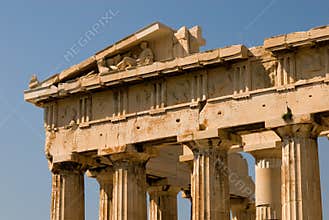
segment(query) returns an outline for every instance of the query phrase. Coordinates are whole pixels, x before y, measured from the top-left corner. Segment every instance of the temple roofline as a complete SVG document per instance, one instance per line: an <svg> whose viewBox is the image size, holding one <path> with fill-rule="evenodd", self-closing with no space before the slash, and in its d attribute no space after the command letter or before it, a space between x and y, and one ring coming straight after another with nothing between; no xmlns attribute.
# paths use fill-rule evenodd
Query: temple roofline
<svg viewBox="0 0 329 220"><path fill-rule="evenodd" d="M97 68L97 61L109 56L114 55L132 46L137 46L139 43L153 38L164 33L174 34L174 30L159 22L155 22L124 38L99 52L78 64L74 65L58 74L54 75L42 82L24 92L24 96L25 100L37 105L41 102L47 101L48 99L59 98L68 94L76 93L94 89L104 86L110 86L118 84L151 77L161 74L175 72L181 69L182 70L194 68L200 68L207 65L220 64L228 61L245 59L264 56L269 57L274 53L308 45L312 45L326 41L329 41L329 26L324 26L313 28L308 31L291 33L268 38L265 39L262 46L247 48L243 45L235 45L203 52L189 54L184 57L175 57L169 60L160 60L148 65L140 66L130 69L108 72L99 73L92 71L88 74L83 74L88 72L90 68Z"/></svg>
<svg viewBox="0 0 329 220"><path fill-rule="evenodd" d="M115 43L101 50L94 55L96 55L96 59L99 58L106 56L123 48L131 45L132 44L136 44L136 41L140 40L146 37L150 37L150 35L155 34L159 32L173 32L177 31L159 22L155 22L143 28L128 36L123 38Z"/></svg>
<svg viewBox="0 0 329 220"><path fill-rule="evenodd" d="M159 22L155 22L151 24L120 40L98 52L94 55L79 63L62 71L62 72L58 74L58 81L62 81L71 77L74 77L77 71L87 68L92 65L96 65L97 60L99 60L105 57L110 55L115 54L126 48L137 44L143 40L150 38L155 35L161 33L172 33L175 31L169 27Z"/></svg>

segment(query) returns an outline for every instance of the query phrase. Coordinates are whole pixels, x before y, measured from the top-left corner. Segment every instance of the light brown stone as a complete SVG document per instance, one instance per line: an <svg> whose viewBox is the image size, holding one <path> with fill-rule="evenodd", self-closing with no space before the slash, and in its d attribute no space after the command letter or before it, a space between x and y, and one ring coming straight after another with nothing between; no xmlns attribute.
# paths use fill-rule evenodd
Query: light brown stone
<svg viewBox="0 0 329 220"><path fill-rule="evenodd" d="M113 220L122 220L129 219L144 220L147 218L146 195L146 170L145 166L146 160L141 158L130 158L125 156L122 158L116 159L113 167L114 168L113 181L113 209Z"/></svg>
<svg viewBox="0 0 329 220"><path fill-rule="evenodd" d="M156 186L150 187L149 186L148 191L150 198L150 210L149 212L150 220L177 220L178 218L177 196L177 195L180 190L179 188L170 186L171 185L166 185L168 186Z"/></svg>
<svg viewBox="0 0 329 220"><path fill-rule="evenodd" d="M177 187L192 195L192 219L229 219L230 208L236 218L253 218L257 209L257 219L280 218L280 208L282 209L281 220L302 219L321 219L321 194L319 179L316 137L328 135L329 127L329 26L277 36L265 40L263 45L249 48L239 44L200 53L200 47L205 44L200 27L173 29L156 22L115 43L85 60L41 82L34 76L24 94L25 100L45 110L44 122L46 137L45 152L50 168L54 173L51 219L84 219L82 199L70 208L66 206L72 197L83 191L83 172L89 169L88 173L113 166L113 191L111 200L111 180L100 179L100 219L146 219L146 183ZM256 193L255 209L237 209L230 205L230 200L239 198L252 204L255 185L249 176L246 162L238 152L251 152L256 158ZM58 164L77 164L68 172L62 172ZM164 208L154 202L152 214ZM276 152L282 149L282 154L269 154L272 149ZM282 156L281 183L279 168ZM280 206L279 186L282 190ZM167 197L153 199L166 201ZM72 218L72 209L78 213Z"/></svg>
<svg viewBox="0 0 329 220"><path fill-rule="evenodd" d="M95 178L99 184L99 220L112 220L113 206L112 198L113 192L113 168L111 167L104 167L106 168L101 168L88 170L87 176Z"/></svg>
<svg viewBox="0 0 329 220"><path fill-rule="evenodd" d="M283 141L282 146L282 186L281 190L282 212L282 219L296 219L300 220L309 219L322 219L322 208L320 179L317 141L314 136L314 132L315 128L309 124L278 128L278 132L282 137Z"/></svg>
<svg viewBox="0 0 329 220"><path fill-rule="evenodd" d="M53 169L52 180L52 185L51 208L51 220L85 220L84 195L84 179L83 170L81 170L81 166L79 164L69 163L64 163L62 164L57 164L55 169Z"/></svg>
<svg viewBox="0 0 329 220"><path fill-rule="evenodd" d="M231 204L232 220L255 220L255 204L254 204L250 201L248 199L234 198L236 199L231 199ZM271 218L266 218L269 219Z"/></svg>
<svg viewBox="0 0 329 220"><path fill-rule="evenodd" d="M193 172L191 178L191 187L193 220L209 219L230 219L230 206L229 183L229 176L225 168L228 168L227 151L229 146L225 145L219 146L221 140L217 139L205 139L203 142L195 141L187 143L193 151L194 156L193 167Z"/></svg>

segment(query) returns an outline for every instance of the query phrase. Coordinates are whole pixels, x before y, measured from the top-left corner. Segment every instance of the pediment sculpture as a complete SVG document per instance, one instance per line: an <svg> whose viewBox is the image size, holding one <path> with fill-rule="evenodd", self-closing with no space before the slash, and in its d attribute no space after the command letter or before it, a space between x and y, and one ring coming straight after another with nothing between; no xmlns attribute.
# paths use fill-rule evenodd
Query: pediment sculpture
<svg viewBox="0 0 329 220"><path fill-rule="evenodd" d="M98 64L99 71L102 75L102 73L121 70L120 71L132 68L138 66L151 65L154 61L154 55L152 49L148 47L148 43L144 41L144 42L140 43L139 48L135 49L135 48L121 55L121 54L116 55L113 57L106 59L105 58L99 61Z"/></svg>

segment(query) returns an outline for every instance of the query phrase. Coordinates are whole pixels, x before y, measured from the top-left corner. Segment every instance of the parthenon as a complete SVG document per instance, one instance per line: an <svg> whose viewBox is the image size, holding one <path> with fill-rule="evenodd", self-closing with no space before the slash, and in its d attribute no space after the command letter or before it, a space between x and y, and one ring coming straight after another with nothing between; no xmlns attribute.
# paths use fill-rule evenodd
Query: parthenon
<svg viewBox="0 0 329 220"><path fill-rule="evenodd" d="M51 220L85 220L84 193L84 176L95 178L100 186L99 220L177 220L177 196L180 191L184 198L191 201L191 219L196 220L279 220L322 220L322 212L317 137L329 135L329 26L318 27L307 31L287 34L265 39L263 45L249 48L243 45L236 45L200 52L200 47L206 44L200 27L173 29L163 24L156 22L115 43L80 63L40 82L34 74L29 84L29 89L24 92L25 100L44 109L45 152L52 175ZM250 153L255 159L255 184L248 172L248 165L241 152Z"/></svg>

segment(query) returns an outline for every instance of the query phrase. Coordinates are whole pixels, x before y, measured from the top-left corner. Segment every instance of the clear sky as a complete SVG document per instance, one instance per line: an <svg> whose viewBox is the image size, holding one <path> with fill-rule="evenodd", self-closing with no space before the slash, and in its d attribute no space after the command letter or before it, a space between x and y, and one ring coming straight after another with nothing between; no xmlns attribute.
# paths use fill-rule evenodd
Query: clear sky
<svg viewBox="0 0 329 220"><path fill-rule="evenodd" d="M36 72L39 79L43 79L69 66L79 62L112 43L155 21L160 21L174 28L178 28L184 25L190 27L197 24L202 26L207 43L203 50L243 43L249 47L262 44L264 38L283 33L305 30L317 26L329 24L329 1L321 0L255 0L249 1L243 0L191 1L174 1L170 0L162 1L76 1L13 0L2 1L0 9L0 25L1 29L0 40L0 138L0 220L42 220L49 219L50 193L50 176L44 154L44 138L42 122L43 116L41 110L23 101L23 90L26 89L31 75ZM319 141L323 203L323 208L329 208L329 169L327 159L329 155L329 141L323 138ZM86 183L86 220L97 220L98 192L97 185L94 180L88 179ZM90 29L103 17L110 12L114 14L111 20L98 26L98 33L86 43L71 60L64 56L79 40ZM189 213L185 204L180 204L180 219L188 219L185 213ZM328 210L324 210L324 219L329 220ZM252 174L253 167L252 160L249 159Z"/></svg>

